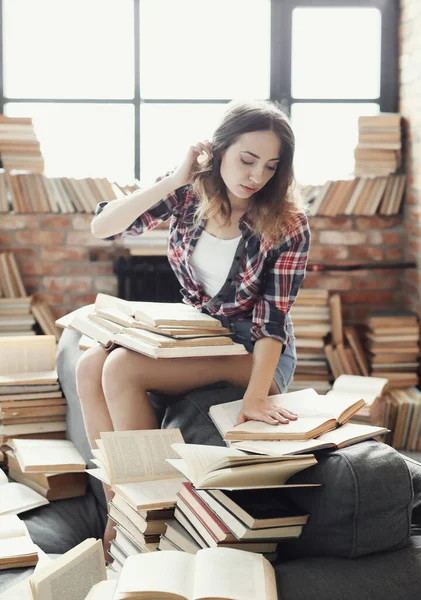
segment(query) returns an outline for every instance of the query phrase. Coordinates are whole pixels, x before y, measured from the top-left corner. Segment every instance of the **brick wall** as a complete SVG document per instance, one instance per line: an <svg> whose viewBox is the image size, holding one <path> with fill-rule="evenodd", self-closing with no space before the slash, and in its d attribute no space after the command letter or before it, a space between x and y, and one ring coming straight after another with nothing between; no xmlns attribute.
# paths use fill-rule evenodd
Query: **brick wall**
<svg viewBox="0 0 421 600"><path fill-rule="evenodd" d="M28 293L38 293L53 306L58 316L93 301L97 292L117 294L117 280L113 273L113 258L122 252L121 246L92 238L89 229L91 215L38 215L5 215L0 217L0 251L14 251ZM312 241L310 264L341 264L389 261L397 262L404 259L404 242L406 233L400 217L311 217ZM344 314L347 321L359 321L372 307L388 309L403 303L403 284L404 274L401 270L308 272L304 287L314 287L343 292Z"/></svg>
<svg viewBox="0 0 421 600"><path fill-rule="evenodd" d="M405 158L407 171L409 179L405 209L404 227L406 240L406 255L408 260L417 262L417 269L406 274L404 278L405 297L410 308L416 311L421 315L420 296L421 286L421 84L421 48L419 31L421 27L421 6L418 0L401 0L400 51L400 112L405 116L407 135Z"/></svg>

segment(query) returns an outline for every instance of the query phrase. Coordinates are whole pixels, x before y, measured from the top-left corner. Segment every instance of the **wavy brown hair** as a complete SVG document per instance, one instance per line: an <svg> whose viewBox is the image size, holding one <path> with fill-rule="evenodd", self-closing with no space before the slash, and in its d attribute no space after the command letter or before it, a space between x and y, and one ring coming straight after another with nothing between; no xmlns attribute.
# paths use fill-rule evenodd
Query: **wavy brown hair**
<svg viewBox="0 0 421 600"><path fill-rule="evenodd" d="M212 145L213 157L195 168L192 177L193 190L199 201L195 218L198 223L203 219L208 219L220 213L224 217L224 224L230 224L231 206L225 185L220 172L223 153L243 134L258 131L272 131L279 136L281 144L281 155L275 173L262 189L255 193L249 202L247 213L252 228L255 233L273 242L279 242L288 229L288 225L297 214L304 212L301 199L295 180L293 166L293 159L295 147L295 138L288 118L276 102L269 101L250 101L252 102L231 103L213 135Z"/></svg>

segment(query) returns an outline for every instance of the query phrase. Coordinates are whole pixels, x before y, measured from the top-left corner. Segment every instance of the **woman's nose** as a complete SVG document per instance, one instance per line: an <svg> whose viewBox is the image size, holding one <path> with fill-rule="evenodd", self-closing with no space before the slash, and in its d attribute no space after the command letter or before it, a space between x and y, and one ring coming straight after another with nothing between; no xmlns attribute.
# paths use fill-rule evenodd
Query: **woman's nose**
<svg viewBox="0 0 421 600"><path fill-rule="evenodd" d="M262 181L263 177L263 173L262 169L253 169L248 178L257 184L260 184Z"/></svg>

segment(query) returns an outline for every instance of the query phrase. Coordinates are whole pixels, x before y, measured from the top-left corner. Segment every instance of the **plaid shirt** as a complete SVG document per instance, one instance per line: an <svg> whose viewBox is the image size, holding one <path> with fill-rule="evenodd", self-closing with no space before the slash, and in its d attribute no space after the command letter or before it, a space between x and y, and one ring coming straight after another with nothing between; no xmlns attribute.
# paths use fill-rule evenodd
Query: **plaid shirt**
<svg viewBox="0 0 421 600"><path fill-rule="evenodd" d="M246 216L242 217L239 223L242 236L225 284L214 298L206 296L195 279L190 260L198 240L205 226L205 221L196 226L194 222L194 215L197 205L197 200L189 184L174 191L136 219L126 231L106 239L113 240L126 236L137 236L170 219L168 250L168 259L182 287L183 301L214 316L225 316L231 320L252 318L251 336L253 341L265 336L278 339L286 346L289 340L286 325L286 318L293 304L305 276L310 240L310 232L307 217L303 212L292 219L286 236L278 243L274 245L252 232ZM107 202L98 204L96 215L100 213Z"/></svg>

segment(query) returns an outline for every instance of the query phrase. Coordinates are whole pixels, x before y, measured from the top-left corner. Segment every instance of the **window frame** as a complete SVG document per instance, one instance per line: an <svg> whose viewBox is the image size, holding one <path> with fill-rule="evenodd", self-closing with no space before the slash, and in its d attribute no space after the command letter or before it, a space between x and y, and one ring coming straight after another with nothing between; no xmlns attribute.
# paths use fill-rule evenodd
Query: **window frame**
<svg viewBox="0 0 421 600"><path fill-rule="evenodd" d="M399 0L271 0L270 81L270 99L278 101L289 115L292 103L359 103L368 101L378 103L381 112L399 112L399 40L398 36L399 20ZM360 98L349 99L345 98L293 98L291 93L292 45L292 11L299 7L315 8L320 7L368 7L380 9L382 15L380 83L380 96L374 99ZM230 102L231 98L209 99L191 99L175 98L167 99L153 98L143 99L141 93L140 70L140 0L133 0L134 54L134 93L133 98L124 99L120 98L99 99L85 98L62 98L58 99L44 98L13 98L4 96L3 37L3 0L0 0L0 113L4 113L4 106L8 103L53 103L77 104L126 104L134 107L134 177L139 180L141 176L140 170L141 160L141 128L140 117L143 104L173 104L177 103L192 104L224 104Z"/></svg>

